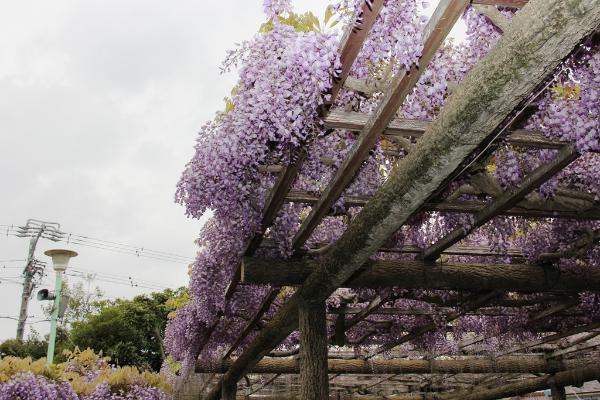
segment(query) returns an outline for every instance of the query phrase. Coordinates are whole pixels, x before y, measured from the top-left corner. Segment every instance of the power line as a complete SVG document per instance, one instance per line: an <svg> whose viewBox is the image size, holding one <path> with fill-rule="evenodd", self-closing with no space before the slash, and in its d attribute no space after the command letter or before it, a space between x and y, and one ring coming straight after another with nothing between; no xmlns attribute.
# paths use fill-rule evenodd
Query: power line
<svg viewBox="0 0 600 400"><path fill-rule="evenodd" d="M192 258L169 252L160 251L151 249L141 246L136 246L113 241L95 238L85 235L73 233L67 233L57 230L55 230L46 236L42 235L42 237L58 242L71 243L77 245L88 247L141 257L176 263L182 263L189 264L195 260ZM7 236L14 236L21 237L32 236L38 233L41 228L35 227L16 227L13 225L0 225L8 228L4 231Z"/></svg>
<svg viewBox="0 0 600 400"><path fill-rule="evenodd" d="M117 284L126 286L135 287L153 290L163 290L168 288L168 287L156 284L150 284L138 283L131 278L120 279L107 277L94 277L94 279L103 282ZM73 272L66 271L65 275L73 277L81 278L85 278L86 274L80 272L72 271Z"/></svg>

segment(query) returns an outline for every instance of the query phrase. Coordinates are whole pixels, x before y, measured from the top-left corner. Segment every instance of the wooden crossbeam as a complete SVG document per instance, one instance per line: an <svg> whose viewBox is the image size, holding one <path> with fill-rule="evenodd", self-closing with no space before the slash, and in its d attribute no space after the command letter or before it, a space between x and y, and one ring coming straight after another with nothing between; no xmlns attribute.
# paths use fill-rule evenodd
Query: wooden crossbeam
<svg viewBox="0 0 600 400"><path fill-rule="evenodd" d="M338 77L334 77L334 82L330 91L330 97L326 102L327 107L333 105L350 73L351 68L359 53L369 32L374 24L383 6L384 0L364 1L358 18L361 21L354 26L350 26L342 39L341 44L340 60L342 67Z"/></svg>
<svg viewBox="0 0 600 400"><path fill-rule="evenodd" d="M542 344L553 342L575 335L599 329L600 327L600 322L593 322L588 324L579 326L566 331L553 334L545 336L541 338L532 340L515 346L508 350L501 352L500 355L506 355L515 353L520 352L533 347L538 346Z"/></svg>
<svg viewBox="0 0 600 400"><path fill-rule="evenodd" d="M530 4L514 16L510 27L489 54L471 70L447 102L440 114L411 152L393 171L384 185L356 217L329 252L323 256L319 270L314 272L267 324L236 360L208 395L206 400L217 400L222 387L238 380L263 357L298 327L298 305L302 298L325 299L363 266L368 259L395 232L420 209L427 199L447 183L473 153L491 140L516 107L523 103L534 90L575 48L586 37L600 24L600 4L591 0L579 0L578 7L572 7L561 0L531 0Z"/></svg>
<svg viewBox="0 0 600 400"><path fill-rule="evenodd" d="M429 332L432 332L438 329L438 325L433 322L416 328L412 330L407 334L395 340L391 341L368 353L367 358L371 358L377 355L390 350L397 346L414 340ZM453 312L446 316L446 322L450 322L459 318L469 312L476 310L493 298L498 296L502 293L497 290L492 290L478 296L462 305L460 310Z"/></svg>
<svg viewBox="0 0 600 400"><path fill-rule="evenodd" d="M523 292L563 292L596 291L600 290L600 268L586 268L581 271L561 270L552 266L543 266L520 264L485 264L447 263L430 264L420 261L402 261L368 261L348 280L342 284L343 287L362 288L395 287L409 289L416 289L483 290L492 290L496 289ZM320 269L320 261L302 259L298 260L279 260L252 257L243 259L243 275L242 282L252 284L272 284L284 286L301 286L311 274Z"/></svg>
<svg viewBox="0 0 600 400"><path fill-rule="evenodd" d="M525 196L555 175L559 171L576 159L579 155L575 148L569 145L562 148L554 160L548 164L542 165L526 176L517 188L509 190L493 200L475 215L473 219L470 223L457 228L446 235L428 248L424 250L421 256L422 259L432 261L436 260L446 249L462 240L477 228L483 225L502 212L511 208L518 204Z"/></svg>
<svg viewBox="0 0 600 400"><path fill-rule="evenodd" d="M332 374L363 374L367 375L388 374L400 375L413 374L450 374L454 373L471 374L506 373L540 373L556 371L557 363L548 360L542 355L518 355L499 357L473 356L457 357L449 359L409 359L405 358L389 359L374 359L370 360L354 359L349 360L327 359L327 373ZM264 358L251 369L248 373L261 374L298 374L300 370L300 361L296 359ZM224 373L236 360L225 360L219 365L204 365L198 362L196 366L196 373L205 373L209 372ZM561 369L572 369L590 362L589 358L564 360L560 363Z"/></svg>
<svg viewBox="0 0 600 400"><path fill-rule="evenodd" d="M600 220L600 205L586 209L578 209L562 206L553 201L547 201L544 205L532 205L526 202L520 202L516 206L502 211L499 215L518 216L532 218L559 218L585 220ZM482 201L444 201L442 202L428 202L423 205L422 210L444 212L478 214L487 204ZM318 202L319 196L307 192L297 191L290 191L286 197L286 201L296 203L301 203L309 205L313 205ZM346 207L362 207L372 198L365 196L345 196L344 200Z"/></svg>
<svg viewBox="0 0 600 400"><path fill-rule="evenodd" d="M392 120L401 105L414 87L457 20L463 13L469 2L468 0L442 0L425 28L422 41L423 49L418 65L412 65L410 70L402 69L392 80L376 110L370 116L361 131L350 152L341 165L314 207L301 225L292 242L292 246L296 250L303 246L306 241L353 179L381 135Z"/></svg>
<svg viewBox="0 0 600 400"><path fill-rule="evenodd" d="M246 336L255 329L260 321L280 292L280 288L277 287L271 290L268 295L264 298L259 307L244 329L223 357L224 359L229 357L238 347Z"/></svg>
<svg viewBox="0 0 600 400"><path fill-rule="evenodd" d="M452 308L446 308L448 307L434 309L414 307L407 308L389 307L381 307L371 312L371 315L426 315L424 316L442 315L449 314L454 311ZM521 315L519 309L507 310L503 306L502 309L497 309L493 307L484 307L476 311L466 314L489 316ZM333 310L329 312L334 315L338 315L342 313L348 315L355 315L361 313L365 308L353 307L348 307L342 310ZM570 312L566 313L562 313L563 310L555 312L561 315L567 315L571 316L576 315L582 316L584 313L576 313Z"/></svg>
<svg viewBox="0 0 600 400"><path fill-rule="evenodd" d="M556 305L540 311L529 316L528 325L541 319L547 318L563 311L579 303L572 299L566 301L560 302ZM482 342L487 339L500 336L500 335L488 336L480 334L473 338L462 340L458 343L458 348L462 351L468 347ZM511 353L516 352L545 343L552 341L551 337L548 341L541 341L543 342L534 341L530 344L521 344L514 347L511 351ZM563 333L558 333L557 336L562 338ZM580 327L576 327L576 332L583 328ZM447 353L440 353L436 355L439 356Z"/></svg>
<svg viewBox="0 0 600 400"><path fill-rule="evenodd" d="M553 386L560 387L575 385L580 385L588 381L600 379L600 364L596 363L591 364L577 368L559 372L550 375L528 379L510 383L506 383L500 386L489 389L475 390L470 393L457 393L451 396L442 397L447 400L493 400L509 396L514 396L552 388Z"/></svg>
<svg viewBox="0 0 600 400"><path fill-rule="evenodd" d="M506 142L512 145L525 147L557 149L563 147L566 143L545 137L541 132L523 129L516 129L509 133L506 138ZM367 123L369 118L369 114L357 112L340 110L332 110L323 120L325 127L329 129L344 129L352 131L362 131ZM418 138L422 136L432 122L427 121L398 118L393 118L384 131L383 136L388 138L394 142L396 137L413 138Z"/></svg>
<svg viewBox="0 0 600 400"><path fill-rule="evenodd" d="M472 0L472 3L475 4L490 5L506 7L515 8L521 8L525 6L528 2L528 0Z"/></svg>
<svg viewBox="0 0 600 400"><path fill-rule="evenodd" d="M494 25L502 31L505 31L510 23L510 20L506 17L493 5L473 4L473 7L481 14L488 18L492 23Z"/></svg>
<svg viewBox="0 0 600 400"><path fill-rule="evenodd" d="M260 229L250 241L244 251L244 255L249 256L253 255L260 245L267 229L273 222L285 201L285 198L294 181L301 166L307 154L305 148L301 148L292 155L290 162L279 175L266 201L261 224ZM226 290L225 298L228 300L232 297L239 282L240 276L239 266L232 277L232 280Z"/></svg>

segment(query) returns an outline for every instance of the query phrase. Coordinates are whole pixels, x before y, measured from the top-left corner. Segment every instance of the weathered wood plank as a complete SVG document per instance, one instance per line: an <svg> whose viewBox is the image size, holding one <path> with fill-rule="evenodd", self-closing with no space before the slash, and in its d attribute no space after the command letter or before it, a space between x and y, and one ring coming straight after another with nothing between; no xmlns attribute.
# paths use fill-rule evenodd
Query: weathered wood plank
<svg viewBox="0 0 600 400"><path fill-rule="evenodd" d="M302 147L295 152L292 156L290 162L279 175L265 202L264 210L260 228L247 245L243 255L247 256L251 256L259 247L268 228L273 222L285 201L286 196L293 184L307 154L306 149ZM240 266L238 266L226 290L225 299L228 300L232 297L240 280Z"/></svg>
<svg viewBox="0 0 600 400"><path fill-rule="evenodd" d="M452 231L423 251L421 258L425 260L432 261L436 260L446 249L463 239L476 229L489 221L496 216L518 204L527 195L549 179L573 161L578 158L579 154L573 146L565 146L551 162L540 166L524 178L517 188L509 190L493 200L476 214L470 224L463 226Z"/></svg>
<svg viewBox="0 0 600 400"><path fill-rule="evenodd" d="M559 270L553 267L519 264L485 264L443 263L433 264L417 261L368 261L341 286L353 288L363 288L394 287L410 289L418 288L462 290L491 290L496 289L525 292L538 291L563 291L574 292L586 290L600 291L600 268L590 268L580 271ZM250 284L272 284L284 286L301 286L313 272L319 270L319 261L309 260L278 260L252 257L243 259L243 282Z"/></svg>
<svg viewBox="0 0 600 400"><path fill-rule="evenodd" d="M334 104L337 97L345 82L370 30L374 24L383 6L384 0L374 0L372 1L364 1L359 18L360 22L354 26L350 26L342 39L340 47L341 48L340 59L342 66L339 76L334 78L333 84L330 93L330 98L326 102L326 108Z"/></svg>
<svg viewBox="0 0 600 400"><path fill-rule="evenodd" d="M596 363L592 363L588 365L574 369L558 372L556 374L528 379L511 383L506 383L501 386L490 389L475 390L470 393L458 393L453 396L443 396L448 400L493 400L511 396L516 396L550 388L553 386L561 387L575 385L580 385L588 381L595 380L600 378L600 364Z"/></svg>
<svg viewBox="0 0 600 400"><path fill-rule="evenodd" d="M469 0L442 0L424 30L422 55L419 61L419 65L414 65L408 70L402 69L394 78L385 92L382 100L362 129L349 154L345 159L330 182L317 203L302 223L292 242L292 246L296 250L303 246L320 222L327 214L332 206L355 176L382 133L393 119L397 111L416 84L431 60L453 26L468 5Z"/></svg>
<svg viewBox="0 0 600 400"><path fill-rule="evenodd" d="M528 2L528 0L473 0L472 3L475 4L490 5L507 7L516 8L521 8L525 6Z"/></svg>
<svg viewBox="0 0 600 400"><path fill-rule="evenodd" d="M228 358L238 347L246 336L255 329L260 321L280 292L280 288L277 287L271 290L269 294L263 299L260 306L236 340L222 358Z"/></svg>
<svg viewBox="0 0 600 400"><path fill-rule="evenodd" d="M518 216L532 218L559 218L585 220L596 220L600 219L600 205L593 207L576 209L563 206L552 200L548 200L544 204L536 205L532 205L528 202L520 203L513 207L503 211L498 215ZM429 202L424 204L421 210L428 211L432 211L475 214L481 211L487 204L482 201L446 201L442 202ZM286 196L286 201L296 203L303 203L308 205L312 205L317 203L319 196L307 192L293 191ZM367 196L347 196L344 198L346 207L363 207L372 198ZM593 201L593 195L591 197Z"/></svg>
<svg viewBox="0 0 600 400"><path fill-rule="evenodd" d="M495 6L491 5L477 4L473 4L473 6L478 12L486 17L498 28L502 31L505 31L510 23L510 20L503 15Z"/></svg>
<svg viewBox="0 0 600 400"><path fill-rule="evenodd" d="M368 353L367 358L372 358L379 354L390 350L399 345L412 341L429 332L432 332L438 329L438 325L432 321L431 323L423 325L410 331L409 333L400 337L396 340L391 341L383 345ZM461 305L460 310L453 312L446 316L446 321L450 322L455 320L466 314L479 308L493 298L498 296L502 293L498 290L490 290L481 295L475 296L472 300L468 301Z"/></svg>
<svg viewBox="0 0 600 400"><path fill-rule="evenodd" d="M323 120L325 127L329 129L346 129L352 131L361 131L368 121L369 115L365 113L339 110L332 110ZM507 143L519 146L538 148L546 148L557 149L563 147L565 143L545 137L541 132L522 129L517 129L509 133L506 139ZM386 128L382 136L392 139L397 136L404 137L411 137L418 138L422 136L432 122L426 121L394 118Z"/></svg>
<svg viewBox="0 0 600 400"><path fill-rule="evenodd" d="M538 339L534 339L530 341L516 345L510 349L501 352L498 356L503 356L523 351L530 348L538 346L542 344L554 342L568 337L586 332L597 330L600 328L600 322L591 322L591 323L573 328L566 331L548 335Z"/></svg>
<svg viewBox="0 0 600 400"><path fill-rule="evenodd" d="M531 0L529 5L515 15L509 28L488 55L473 68L450 97L439 117L429 128L410 154L394 170L383 187L353 220L346 231L327 254L323 256L319 270L309 276L303 285L268 323L207 396L207 400L217 400L223 384L239 380L243 374L283 340L298 326L298 301L302 298L325 299L363 266L370 256L420 208L430 196L443 187L472 153L490 141L514 109L525 101L537 86L572 52L574 48L600 24L600 3L596 0L570 0L568 4L561 0Z"/></svg>

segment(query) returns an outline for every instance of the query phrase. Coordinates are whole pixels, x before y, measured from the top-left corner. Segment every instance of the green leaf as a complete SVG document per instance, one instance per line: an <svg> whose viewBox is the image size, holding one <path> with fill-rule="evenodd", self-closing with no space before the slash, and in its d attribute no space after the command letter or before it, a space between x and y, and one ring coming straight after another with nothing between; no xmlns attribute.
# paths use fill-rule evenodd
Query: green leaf
<svg viewBox="0 0 600 400"><path fill-rule="evenodd" d="M325 25L327 25L329 21L334 14L333 7L330 5L328 5L325 11L324 22Z"/></svg>

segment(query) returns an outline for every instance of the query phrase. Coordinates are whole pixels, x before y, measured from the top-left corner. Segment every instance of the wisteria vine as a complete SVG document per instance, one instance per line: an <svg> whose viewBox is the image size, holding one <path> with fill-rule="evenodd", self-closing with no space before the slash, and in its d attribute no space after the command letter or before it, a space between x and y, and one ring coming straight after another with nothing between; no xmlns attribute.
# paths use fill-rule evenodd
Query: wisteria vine
<svg viewBox="0 0 600 400"><path fill-rule="evenodd" d="M319 195L343 161L357 135L347 130L325 131L317 114L340 67L338 51L340 32L330 29L299 29L289 1L264 0L264 8L271 25L227 55L223 70L239 69L239 79L226 110L201 128L194 156L187 166L178 185L176 201L185 206L187 215L198 218L209 210L215 215L203 228L198 241L202 248L191 271L190 284L191 299L168 325L165 342L172 357L183 362L183 376L190 371L197 357L208 363L219 360L234 342L271 288L241 285L230 302L223 295L248 241L258 230L265 199L277 176L264 167L288 164L300 146L306 147L308 155L292 188ZM347 331L347 344L356 346L357 352L394 341L410 330L434 321L438 328L403 347L443 354L458 352L460 340L468 335L485 335L484 345L491 351L497 351L551 328L564 328L600 318L600 302L596 295L582 292L577 310L570 315L532 322L528 316L539 310L538 294L507 293L490 304L496 314L465 315L448 324L447 312L460 306L461 293L449 291L421 290L392 290L387 306L397 309L427 308L431 315L374 315ZM520 127L539 131L548 138L573 144L582 156L526 199L524 204L533 206L550 202L577 209L596 207L600 198L600 118L600 53L593 37L560 67L551 85L532 100L532 105ZM524 261L538 262L545 257L561 268L594 268L600 263L600 223L553 218L531 220L500 216L475 231L462 244L490 248L498 253L493 256L443 256L448 260L466 262L509 263L509 249L522 249ZM420 36L426 21L421 15L422 3L416 0L386 1L351 71L351 77L363 82L369 93L343 89L334 107L364 113L372 112L381 98L384 86L397 71L418 62L421 50ZM466 11L467 37L463 44L446 40L397 114L401 118L433 120L454 88L502 35L502 31L471 7ZM488 186L473 186L465 176L448 187L446 195L458 200L490 200L500 192L518 184L529 171L555 156L555 152L501 144L477 173L485 177ZM360 209L345 206L345 196L372 196L404 154L395 144L380 141L329 216L325 218L307 243L308 250L317 250L335 241ZM405 245L427 246L454 228L469 223L468 215L425 211L416 216L391 239L385 247L400 248ZM299 204L285 204L265 237L276 246L261 247L258 254L289 258L292 238L311 207ZM347 303L357 307L366 305L378 291L339 289L327 302L330 310ZM346 23L355 24L363 0L344 0L331 3L328 10ZM293 291L284 289L264 317L269 319ZM414 254L383 252L373 256L380 259L412 259ZM290 336L281 346L292 349L297 343L297 335ZM257 335L255 330L238 346L238 352ZM509 20L517 10L501 9L502 14ZM519 302L526 305L515 309L510 304ZM584 244L573 250L573 242Z"/></svg>

